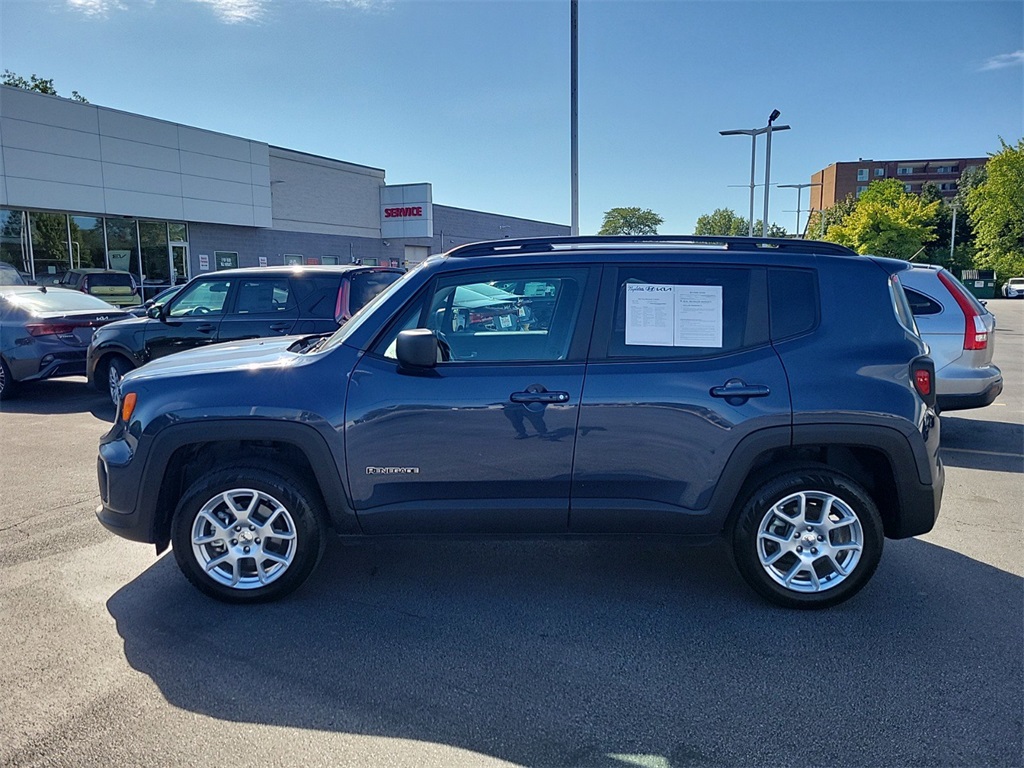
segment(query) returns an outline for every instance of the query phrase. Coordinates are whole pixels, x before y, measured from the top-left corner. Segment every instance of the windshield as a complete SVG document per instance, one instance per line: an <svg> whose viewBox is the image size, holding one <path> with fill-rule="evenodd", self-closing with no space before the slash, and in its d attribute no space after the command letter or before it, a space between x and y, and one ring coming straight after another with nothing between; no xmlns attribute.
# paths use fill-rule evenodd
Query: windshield
<svg viewBox="0 0 1024 768"><path fill-rule="evenodd" d="M325 350L330 349L342 343L374 313L374 309L379 306L395 293L415 274L422 269L427 262L424 262L402 275L383 291L375 296L361 308L358 312L327 340L320 349Z"/></svg>

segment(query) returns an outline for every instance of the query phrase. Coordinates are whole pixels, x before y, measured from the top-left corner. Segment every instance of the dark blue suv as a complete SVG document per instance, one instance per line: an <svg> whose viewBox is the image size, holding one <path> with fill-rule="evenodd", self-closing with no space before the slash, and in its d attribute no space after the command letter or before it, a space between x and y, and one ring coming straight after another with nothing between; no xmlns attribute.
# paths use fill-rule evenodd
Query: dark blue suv
<svg viewBox="0 0 1024 768"><path fill-rule="evenodd" d="M510 240L468 245L432 258L388 287L334 335L246 341L177 354L146 364L122 379L118 420L99 445L100 522L122 537L172 548L181 570L198 589L223 601L248 602L278 598L300 586L316 565L329 533L368 537L392 534L579 537L615 535L668 537L700 543L726 536L742 576L766 599L791 607L823 607L846 600L862 588L878 565L884 540L927 533L937 518L943 485L933 371L898 279L906 262L861 256L836 245L806 241L655 236Z"/></svg>

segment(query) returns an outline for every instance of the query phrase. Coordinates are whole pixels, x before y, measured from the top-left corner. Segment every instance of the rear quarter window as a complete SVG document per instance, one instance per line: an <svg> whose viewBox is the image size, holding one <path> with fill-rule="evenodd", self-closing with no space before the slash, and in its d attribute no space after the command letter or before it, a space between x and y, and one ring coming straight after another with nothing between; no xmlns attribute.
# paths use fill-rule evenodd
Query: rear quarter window
<svg viewBox="0 0 1024 768"><path fill-rule="evenodd" d="M942 312L943 308L941 304L922 293L907 287L903 289L908 301L913 315L918 316L938 314Z"/></svg>
<svg viewBox="0 0 1024 768"><path fill-rule="evenodd" d="M771 268L769 273L770 319L772 340L779 340L807 333L817 326L819 315L819 297L818 286L815 272L811 270L778 268Z"/></svg>

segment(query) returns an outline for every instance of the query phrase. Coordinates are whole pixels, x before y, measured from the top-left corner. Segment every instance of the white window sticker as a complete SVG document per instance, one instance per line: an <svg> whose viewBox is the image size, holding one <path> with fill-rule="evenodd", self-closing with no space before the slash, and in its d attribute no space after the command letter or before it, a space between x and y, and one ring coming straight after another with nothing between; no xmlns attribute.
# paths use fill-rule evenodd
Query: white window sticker
<svg viewBox="0 0 1024 768"><path fill-rule="evenodd" d="M661 285L627 284L625 344L632 345L723 348L723 307L721 286Z"/></svg>
<svg viewBox="0 0 1024 768"><path fill-rule="evenodd" d="M673 346L674 313L674 286L662 285L627 284L625 343L629 345Z"/></svg>

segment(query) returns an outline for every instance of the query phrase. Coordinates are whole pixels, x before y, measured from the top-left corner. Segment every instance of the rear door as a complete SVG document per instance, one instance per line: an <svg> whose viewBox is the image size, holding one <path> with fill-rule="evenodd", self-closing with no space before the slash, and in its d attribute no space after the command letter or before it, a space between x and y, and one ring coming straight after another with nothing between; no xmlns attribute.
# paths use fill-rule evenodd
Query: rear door
<svg viewBox="0 0 1024 768"><path fill-rule="evenodd" d="M707 523L698 512L706 508L732 450L743 438L764 427L791 427L789 388L782 364L769 342L766 269L758 266L640 264L606 268L581 407L573 477L570 528L574 532L703 533Z"/></svg>
<svg viewBox="0 0 1024 768"><path fill-rule="evenodd" d="M288 275L268 275L235 278L236 285L229 311L224 316L219 326L218 337L219 341L232 341L246 339L287 335L292 333L299 318L299 307Z"/></svg>

